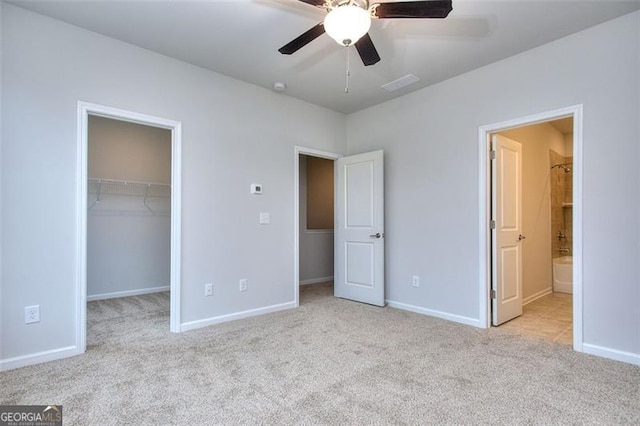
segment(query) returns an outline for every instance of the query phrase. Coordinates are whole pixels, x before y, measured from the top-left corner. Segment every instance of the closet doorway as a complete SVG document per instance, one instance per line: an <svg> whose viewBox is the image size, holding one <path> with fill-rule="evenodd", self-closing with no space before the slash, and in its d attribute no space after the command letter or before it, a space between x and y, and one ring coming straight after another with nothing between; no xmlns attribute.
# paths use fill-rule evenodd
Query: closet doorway
<svg viewBox="0 0 640 426"><path fill-rule="evenodd" d="M141 315L156 318L153 323L161 328L167 326L173 332L180 332L180 219L181 123L107 107L80 102L78 111L79 131L78 137L80 202L79 245L76 342L79 354L86 350L87 338L87 305L91 302L92 324L105 318L125 321L124 316Z"/></svg>

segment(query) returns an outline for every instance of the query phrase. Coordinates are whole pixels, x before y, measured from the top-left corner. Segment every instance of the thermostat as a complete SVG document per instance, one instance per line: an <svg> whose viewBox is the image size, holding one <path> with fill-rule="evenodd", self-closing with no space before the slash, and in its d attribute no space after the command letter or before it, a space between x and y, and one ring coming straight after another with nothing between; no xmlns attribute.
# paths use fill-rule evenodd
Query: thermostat
<svg viewBox="0 0 640 426"><path fill-rule="evenodd" d="M262 185L260 184L252 184L251 187L251 193L254 194L262 194Z"/></svg>

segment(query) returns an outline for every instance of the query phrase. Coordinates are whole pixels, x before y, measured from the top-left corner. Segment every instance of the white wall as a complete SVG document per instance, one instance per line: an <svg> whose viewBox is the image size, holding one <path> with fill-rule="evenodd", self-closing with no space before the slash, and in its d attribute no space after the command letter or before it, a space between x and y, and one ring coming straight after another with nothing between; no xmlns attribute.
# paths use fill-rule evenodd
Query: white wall
<svg viewBox="0 0 640 426"><path fill-rule="evenodd" d="M594 351L600 347L609 353L620 350L640 362L640 268L638 257L640 243L639 140L640 13L634 13L380 105L348 116L348 154L384 148L386 160L385 183L387 253L386 276L388 299L416 307L458 315L465 319L479 321L479 250L478 127L578 104L584 104L583 203L584 342ZM413 289L410 278L414 274L422 276L421 286Z"/></svg>
<svg viewBox="0 0 640 426"><path fill-rule="evenodd" d="M552 290L552 246L551 242L552 234L551 219L550 172L549 149L564 155L565 143L564 135L547 122L531 126L527 126L501 132L500 134L522 143L522 184L523 192L522 196L523 222L522 232L527 237L523 242L523 303Z"/></svg>
<svg viewBox="0 0 640 426"><path fill-rule="evenodd" d="M4 267L2 271L2 360L73 346L77 250L76 207L76 117L78 99L183 122L182 231L182 323L293 302L294 192L294 148L296 144L331 152L344 153L345 115L296 100L2 3L2 47L3 51L2 88L3 149L2 158L2 243ZM41 323L26 326L23 322L24 306L41 304ZM250 195L250 183L263 183L265 192L259 197ZM259 212L271 212L271 226L258 224ZM214 282L214 297L204 297L204 283ZM249 290L241 294L238 289L239 278L249 279Z"/></svg>
<svg viewBox="0 0 640 426"><path fill-rule="evenodd" d="M306 230L307 216L306 188L307 176L307 157L301 154L300 159L299 205L300 203L300 228L299 233L300 237L299 248L299 279L302 284L323 281L330 277L333 277L334 271L334 249L333 245L334 241L334 235L333 231L323 230Z"/></svg>
<svg viewBox="0 0 640 426"><path fill-rule="evenodd" d="M163 193L167 197L150 197L144 205L143 191L139 191L138 196L111 194L102 194L100 202L93 204L97 196L89 193L89 202L92 207L87 214L87 293L89 300L111 297L121 297L154 289L167 289L170 284L170 192ZM171 130L163 129L90 115L88 127L88 176L92 178L167 184L171 184ZM158 194L157 189L150 194Z"/></svg>

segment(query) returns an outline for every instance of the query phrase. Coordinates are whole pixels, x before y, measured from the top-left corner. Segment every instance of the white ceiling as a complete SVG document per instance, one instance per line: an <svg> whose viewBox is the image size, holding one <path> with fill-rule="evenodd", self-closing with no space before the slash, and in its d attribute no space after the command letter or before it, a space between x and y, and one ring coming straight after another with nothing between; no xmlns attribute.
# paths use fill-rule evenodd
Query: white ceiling
<svg viewBox="0 0 640 426"><path fill-rule="evenodd" d="M453 11L445 20L374 20L370 33L382 60L373 66L364 67L355 50L351 49L350 93L345 93L346 51L325 34L291 56L280 55L277 49L324 19L325 11L296 0L186 1L182 0L104 1L15 0L9 2L24 8L266 88L271 88L276 80L286 84L285 94L344 113L351 113L422 88L622 15L640 9L640 1L586 0L552 1L505 0L499 1L473 0L453 0ZM421 81L392 93L382 90L380 86L408 74L415 74Z"/></svg>

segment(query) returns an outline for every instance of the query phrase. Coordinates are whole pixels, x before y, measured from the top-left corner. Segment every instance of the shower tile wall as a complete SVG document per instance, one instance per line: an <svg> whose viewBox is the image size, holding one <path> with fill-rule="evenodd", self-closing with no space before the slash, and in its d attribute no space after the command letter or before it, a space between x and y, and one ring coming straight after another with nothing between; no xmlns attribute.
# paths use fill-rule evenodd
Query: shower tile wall
<svg viewBox="0 0 640 426"><path fill-rule="evenodd" d="M573 240L572 235L572 215L573 211L572 202L572 196L573 192L572 185L573 176L572 169L568 172L561 168L556 167L550 170L551 225L552 254L553 258L569 255L572 253L562 252L558 250L561 248L571 248ZM566 157L550 149L550 165L572 163L573 157L570 156ZM561 240L557 237L560 231L566 236L566 240Z"/></svg>

